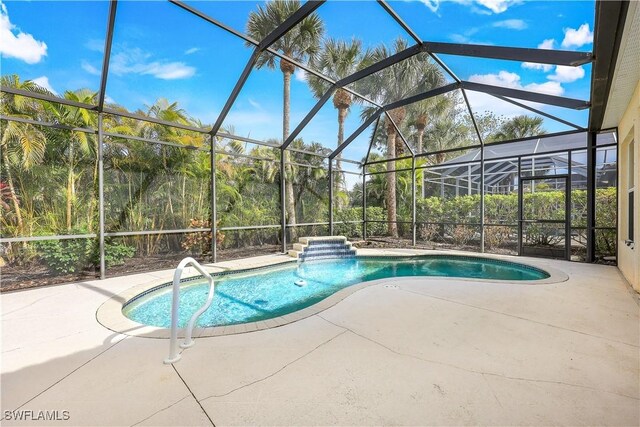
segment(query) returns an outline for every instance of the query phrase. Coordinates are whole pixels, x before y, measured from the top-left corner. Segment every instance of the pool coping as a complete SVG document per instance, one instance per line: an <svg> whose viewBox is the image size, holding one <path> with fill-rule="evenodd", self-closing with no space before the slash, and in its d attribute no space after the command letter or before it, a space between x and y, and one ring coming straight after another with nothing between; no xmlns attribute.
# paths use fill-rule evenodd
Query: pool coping
<svg viewBox="0 0 640 427"><path fill-rule="evenodd" d="M357 255L358 258L406 258L429 255L436 256L450 256L474 258L482 258L519 264L546 272L550 275L546 279L514 281L504 280L438 276L418 276L392 277L363 282L345 287L317 303L303 309L281 316L264 320L233 325L209 327L204 328L194 327L193 338L211 337L240 334L280 327L315 315L335 305L356 292L365 288L384 284L391 281L418 280L432 281L439 280L485 283L503 286L535 286L563 283L570 277L562 271L546 264L548 260L491 254L480 254L456 251L414 250L410 253L401 253L383 250L373 255ZM160 339L169 339L170 329L141 324L126 317L122 311L124 307L142 294L148 293L167 285L170 281L165 278L132 287L102 303L96 313L96 320L104 327L114 332L130 336ZM215 275L239 274L293 263L297 260L284 258L270 260L263 265L246 268L228 269L216 272ZM203 277L198 275L186 278L185 282L196 280ZM183 338L184 328L179 330L178 336ZM204 267L208 269L216 268L215 263Z"/></svg>

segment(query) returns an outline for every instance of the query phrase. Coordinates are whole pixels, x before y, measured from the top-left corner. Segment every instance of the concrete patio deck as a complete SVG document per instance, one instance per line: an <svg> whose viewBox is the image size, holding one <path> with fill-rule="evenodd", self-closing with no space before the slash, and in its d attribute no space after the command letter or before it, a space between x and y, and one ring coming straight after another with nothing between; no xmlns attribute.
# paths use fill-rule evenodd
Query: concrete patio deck
<svg viewBox="0 0 640 427"><path fill-rule="evenodd" d="M1 397L3 425L330 425L478 425L640 425L640 312L637 295L632 294L616 268L559 261L542 261L570 275L568 281L555 284L525 285L430 278L387 279L398 288L374 285L359 290L325 311L291 324L256 332L197 339L195 346L184 353L181 361L173 366L161 364L168 351L168 340L116 334L96 322L96 310L104 301L136 285L171 278L171 271L159 272L1 294L2 316ZM69 411L67 421L15 421L14 417L28 411ZM260 265L283 259L280 255L217 264L221 268Z"/></svg>

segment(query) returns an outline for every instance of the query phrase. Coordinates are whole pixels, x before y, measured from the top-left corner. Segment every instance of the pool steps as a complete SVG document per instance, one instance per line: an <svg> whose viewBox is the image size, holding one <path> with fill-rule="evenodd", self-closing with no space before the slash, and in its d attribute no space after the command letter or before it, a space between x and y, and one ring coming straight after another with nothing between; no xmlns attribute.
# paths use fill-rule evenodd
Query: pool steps
<svg viewBox="0 0 640 427"><path fill-rule="evenodd" d="M352 243L348 241L346 237L342 236L323 236L319 237L301 237L298 243L294 243L293 248L287 252L292 257L303 261L310 260L336 258L350 258L356 256L357 250L352 247Z"/></svg>

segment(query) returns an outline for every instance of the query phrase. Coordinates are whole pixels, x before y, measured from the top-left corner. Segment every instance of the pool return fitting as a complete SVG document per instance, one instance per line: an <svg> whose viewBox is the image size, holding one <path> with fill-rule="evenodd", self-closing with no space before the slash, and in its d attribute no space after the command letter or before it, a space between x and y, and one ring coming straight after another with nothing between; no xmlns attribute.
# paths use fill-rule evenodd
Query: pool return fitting
<svg viewBox="0 0 640 427"><path fill-rule="evenodd" d="M189 264L193 267L206 278L209 283L209 291L207 299L204 305L192 315L185 330L185 340L179 346L184 349L191 347L196 343L192 337L192 332L198 317L210 307L214 294L214 281L210 274L194 259L190 257L185 257L178 265L174 273L172 291L171 327L170 344L170 352L168 358L164 359L164 364L171 364L181 360L181 355L178 351L178 330L180 295L180 287L182 272Z"/></svg>

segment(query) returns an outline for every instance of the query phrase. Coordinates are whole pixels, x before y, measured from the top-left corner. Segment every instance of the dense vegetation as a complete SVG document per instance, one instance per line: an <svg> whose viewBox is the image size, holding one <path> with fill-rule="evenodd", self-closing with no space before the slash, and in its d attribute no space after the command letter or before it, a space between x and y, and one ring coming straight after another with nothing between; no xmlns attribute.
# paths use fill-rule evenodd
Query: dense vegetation
<svg viewBox="0 0 640 427"><path fill-rule="evenodd" d="M97 134L98 114L92 111L2 92L0 113L22 121L1 121L0 223L3 237L78 235L87 237L4 244L1 261L12 266L42 265L64 274L98 265L96 238L99 220L98 180L100 171ZM172 252L206 256L211 248L211 206L211 163L209 135L120 116L103 114L104 211L107 267L114 267L135 256L150 257L154 254ZM215 173L218 232L216 240L219 249L279 243L281 238L278 227L230 231L227 227L276 226L280 223L280 150L216 137ZM476 133L460 94L453 92L390 111L391 122L383 117L373 138L375 150L369 160L399 157L407 151L399 130L418 154L477 144ZM303 62L337 80L408 47L407 41L399 38L391 45L366 49L358 39L344 41L324 37L324 25L318 16L313 13L272 46L298 61ZM327 164L324 158L301 152L321 153L323 149L319 142L296 139L286 153L286 216L292 239L299 233L327 233L327 226L292 226L328 221L328 187ZM411 219L411 172L393 172L411 167L410 159L374 165L367 172L392 172L371 175L367 185L369 235L406 235L408 228L400 223ZM477 227L464 225L479 223L479 195L450 198L431 197L417 200L417 215L421 239L463 245L477 237ZM419 54L356 83L356 91L384 105L447 83L446 75L426 54ZM344 174L336 173L335 208L336 232L353 237L362 236L362 184L348 186ZM541 119L521 115L508 120L486 113L476 117L486 143L544 133ZM249 17L246 30L255 39L261 39L301 5L295 0L268 2ZM290 84L296 65L265 53L255 66L279 69L283 76L284 109L281 140L269 141L277 145L289 137ZM194 119L176 103L161 99L135 114L204 129L211 126ZM505 224L516 224L517 197L512 195L486 195L487 217ZM344 124L354 105L363 104L361 99L340 88L332 97L339 129L335 147L345 141ZM46 89L13 75L2 77L2 86L51 95ZM84 88L62 94L66 100L96 105L98 95ZM615 217L615 192L598 190L605 214ZM461 154L453 152L421 157L417 166L438 164ZM329 89L325 81L309 76L307 84L318 99ZM501 246L500 240L488 232L487 246ZM539 203L552 203L561 195L550 192ZM160 233L166 230L203 229L192 233ZM374 113L362 105L362 121ZM457 223L448 228L433 225L440 222ZM585 197L575 191L574 206ZM125 234L138 231L150 232L140 237ZM163 141L169 144L149 143L138 138ZM125 112L124 108L114 104L109 107ZM341 168L341 157L337 157L337 170ZM504 233L504 240L512 239L512 234ZM418 195L422 184L419 171ZM56 126L37 125L38 121Z"/></svg>

